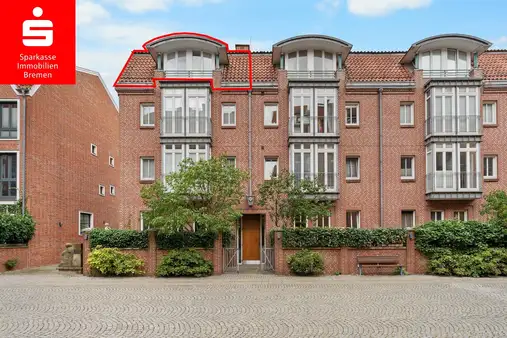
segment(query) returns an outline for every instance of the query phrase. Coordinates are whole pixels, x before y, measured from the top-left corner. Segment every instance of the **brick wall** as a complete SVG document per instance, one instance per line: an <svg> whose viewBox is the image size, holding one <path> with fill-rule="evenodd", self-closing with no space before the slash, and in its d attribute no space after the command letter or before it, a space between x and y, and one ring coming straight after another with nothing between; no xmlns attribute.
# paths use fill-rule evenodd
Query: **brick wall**
<svg viewBox="0 0 507 338"><path fill-rule="evenodd" d="M18 259L17 264L14 270L24 269L24 268L28 267L29 255L29 251L28 246L24 246L12 245L13 246L5 245L0 245L0 273L6 271L5 264L7 260L14 259Z"/></svg>

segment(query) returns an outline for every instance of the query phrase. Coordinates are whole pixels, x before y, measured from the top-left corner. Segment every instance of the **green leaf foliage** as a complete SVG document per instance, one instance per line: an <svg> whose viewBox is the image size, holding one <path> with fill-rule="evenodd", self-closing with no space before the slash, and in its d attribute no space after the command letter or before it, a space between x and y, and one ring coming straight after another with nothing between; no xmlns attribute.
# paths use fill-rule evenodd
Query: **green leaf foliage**
<svg viewBox="0 0 507 338"><path fill-rule="evenodd" d="M122 253L118 248L102 248L101 246L97 246L88 256L88 263L91 269L96 269L102 276L131 276L140 275L144 273L143 269L144 263L141 259L139 259L133 254Z"/></svg>
<svg viewBox="0 0 507 338"><path fill-rule="evenodd" d="M428 267L429 272L436 275L468 277L482 277L507 276L507 249L503 248L489 248L466 253L440 253L432 255Z"/></svg>
<svg viewBox="0 0 507 338"><path fill-rule="evenodd" d="M319 253L304 249L288 257L287 262L292 273L305 276L310 275L316 275L321 274L324 270L324 262L322 257Z"/></svg>
<svg viewBox="0 0 507 338"><path fill-rule="evenodd" d="M35 222L32 217L28 214L22 215L17 213L13 214L7 213L0 213L0 244L26 244L30 240L31 240L35 232Z"/></svg>
<svg viewBox="0 0 507 338"><path fill-rule="evenodd" d="M15 268L18 262L18 259L16 258L12 258L14 259L8 259L4 264L4 265L7 270L11 270Z"/></svg>
<svg viewBox="0 0 507 338"><path fill-rule="evenodd" d="M100 246L107 248L123 248L144 249L148 248L148 231L139 232L135 230L112 229L94 228L90 233L89 239L91 249Z"/></svg>
<svg viewBox="0 0 507 338"><path fill-rule="evenodd" d="M485 202L482 206L481 215L488 215L489 221L498 222L507 227L507 192L500 190L492 191L492 192L485 196Z"/></svg>
<svg viewBox="0 0 507 338"><path fill-rule="evenodd" d="M224 157L213 157L208 160L202 160L195 162L191 159L186 159L179 164L180 170L167 176L165 183L159 181L142 189L141 196L148 210L142 214L144 221L152 228L156 228L165 233L176 233L186 229L194 223L201 225L202 230L217 232L230 230L241 216L240 212L234 208L244 199L243 184L248 178L247 173L230 165Z"/></svg>
<svg viewBox="0 0 507 338"><path fill-rule="evenodd" d="M179 231L181 232L169 233L158 233L156 238L157 244L157 248L165 250L175 249L192 248L214 248L214 242L217 238L217 233L209 231L199 231L195 232L187 231Z"/></svg>
<svg viewBox="0 0 507 338"><path fill-rule="evenodd" d="M404 229L395 229L387 228L367 229L338 228L295 228L291 229L283 229L282 244L284 248L313 248L320 247L337 248L342 247L361 248L376 247L394 245L406 245L407 231Z"/></svg>
<svg viewBox="0 0 507 338"><path fill-rule="evenodd" d="M159 277L171 277L186 276L197 277L208 276L213 273L213 266L212 262L204 259L198 251L190 249L182 249L169 251L167 255L164 256L161 263L157 268L156 275Z"/></svg>
<svg viewBox="0 0 507 338"><path fill-rule="evenodd" d="M269 180L264 181L258 188L258 204L266 209L275 228L283 228L293 226L295 219L304 218L311 220L315 220L320 217L330 216L330 212L333 202L324 197L325 187L316 180L298 180L295 175L283 170L278 177L273 177Z"/></svg>

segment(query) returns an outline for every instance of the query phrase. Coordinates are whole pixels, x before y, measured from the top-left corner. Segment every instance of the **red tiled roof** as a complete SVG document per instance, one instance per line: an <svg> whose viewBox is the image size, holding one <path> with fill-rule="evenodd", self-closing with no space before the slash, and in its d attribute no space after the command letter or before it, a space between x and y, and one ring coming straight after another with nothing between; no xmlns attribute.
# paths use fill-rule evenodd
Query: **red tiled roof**
<svg viewBox="0 0 507 338"><path fill-rule="evenodd" d="M124 71L120 79L119 78L119 83L152 83L152 79L154 76L154 72L156 68L156 63L150 53L134 53L132 57L126 66Z"/></svg>
<svg viewBox="0 0 507 338"><path fill-rule="evenodd" d="M359 54L351 53L348 57L345 64L347 75L347 80L350 81L375 82L386 81L408 81L413 80L413 76L406 66L399 63L404 54L400 53L393 54L387 53L362 53Z"/></svg>
<svg viewBox="0 0 507 338"><path fill-rule="evenodd" d="M248 82L249 71L248 58L248 54L229 54L229 65L224 67L222 80L229 82ZM277 82L277 72L273 65L271 54L252 54L253 74L253 82Z"/></svg>
<svg viewBox="0 0 507 338"><path fill-rule="evenodd" d="M493 51L491 52L485 52L479 56L479 68L483 70L484 80L507 80L507 52L503 51Z"/></svg>

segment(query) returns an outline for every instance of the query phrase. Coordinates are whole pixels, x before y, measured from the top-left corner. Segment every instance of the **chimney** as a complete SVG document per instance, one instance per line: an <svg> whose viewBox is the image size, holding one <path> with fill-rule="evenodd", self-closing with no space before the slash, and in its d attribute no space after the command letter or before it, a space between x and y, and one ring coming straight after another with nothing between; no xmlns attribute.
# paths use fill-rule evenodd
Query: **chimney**
<svg viewBox="0 0 507 338"><path fill-rule="evenodd" d="M235 47L236 50L250 50L250 45L246 44L236 44Z"/></svg>

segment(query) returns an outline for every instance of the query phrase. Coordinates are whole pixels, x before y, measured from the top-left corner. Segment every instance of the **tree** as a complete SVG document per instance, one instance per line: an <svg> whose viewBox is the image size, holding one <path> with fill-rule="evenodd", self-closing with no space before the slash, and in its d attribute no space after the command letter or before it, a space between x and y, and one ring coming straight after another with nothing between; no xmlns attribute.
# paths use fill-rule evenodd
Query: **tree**
<svg viewBox="0 0 507 338"><path fill-rule="evenodd" d="M481 215L488 215L489 220L493 221L497 221L507 225L507 192L500 190L495 190L485 196L485 202L482 206L482 210L480 212Z"/></svg>
<svg viewBox="0 0 507 338"><path fill-rule="evenodd" d="M294 175L284 171L277 177L273 177L260 185L258 190L259 200L259 205L266 208L275 227L285 227L292 226L295 220L300 217L315 220L320 217L326 216L330 216L330 210L332 202L324 197L325 187L316 180L297 180Z"/></svg>
<svg viewBox="0 0 507 338"><path fill-rule="evenodd" d="M141 196L148 209L143 215L143 219L150 227L160 229L160 231L168 233L182 231L190 225L196 223L202 230L223 232L230 230L242 213L233 208L239 204L243 196L243 183L248 179L248 174L228 163L226 157L213 157L208 160L202 160L195 162L190 159L185 159L179 164L180 170L167 176L165 183L158 181L153 184L142 189Z"/></svg>

